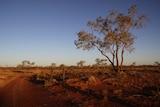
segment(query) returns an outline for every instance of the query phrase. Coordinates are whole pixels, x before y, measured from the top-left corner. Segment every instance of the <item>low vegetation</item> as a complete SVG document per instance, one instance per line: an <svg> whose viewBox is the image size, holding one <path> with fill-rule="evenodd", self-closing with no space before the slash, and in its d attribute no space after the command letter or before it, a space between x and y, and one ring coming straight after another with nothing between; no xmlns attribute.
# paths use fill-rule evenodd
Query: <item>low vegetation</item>
<svg viewBox="0 0 160 107"><path fill-rule="evenodd" d="M86 107L91 106L95 107L97 106L102 107L107 105L110 106L153 106L158 107L160 104L160 78L159 80L160 74L160 68L157 66L135 66L129 67L131 66L125 66L123 72L116 73L107 68L102 67L98 68L84 67L83 68L79 67L68 67L60 68L62 67L39 68L30 68L22 69L23 72L27 71L26 75L31 75L30 81L36 85L40 85L43 88L45 88L50 91L55 98L63 103L67 103L67 105L77 107ZM15 74L23 74L20 72L15 72L16 70L20 71L20 68L11 68L9 69L5 68L1 69L1 74L0 81L3 81L5 78L1 75L11 74L7 76Z"/></svg>

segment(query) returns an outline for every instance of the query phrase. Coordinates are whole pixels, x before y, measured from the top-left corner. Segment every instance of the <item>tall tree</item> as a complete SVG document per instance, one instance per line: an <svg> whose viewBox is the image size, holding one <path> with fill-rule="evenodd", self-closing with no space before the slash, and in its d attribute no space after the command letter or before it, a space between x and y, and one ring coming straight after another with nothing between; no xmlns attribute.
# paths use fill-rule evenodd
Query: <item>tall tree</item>
<svg viewBox="0 0 160 107"><path fill-rule="evenodd" d="M137 7L134 5L129 8L127 13L119 13L119 12L114 10L110 11L107 17L106 18L98 17L95 22L91 21L88 21L87 25L91 28L91 33L89 33L86 31L82 31L78 32L78 40L75 40L74 42L77 48L83 48L83 50L90 50L94 48L96 48L101 54L107 58L107 59L111 64L115 72L120 72L118 71L122 70L122 66L124 61L124 52L127 51L131 53L134 49L133 44L134 46L135 37L132 33L131 31L135 29L138 29L143 28L147 19L146 15L137 13ZM111 56L110 58L108 53L110 53L112 57ZM119 56L121 58L121 62L119 58ZM115 63L116 61L116 65Z"/></svg>

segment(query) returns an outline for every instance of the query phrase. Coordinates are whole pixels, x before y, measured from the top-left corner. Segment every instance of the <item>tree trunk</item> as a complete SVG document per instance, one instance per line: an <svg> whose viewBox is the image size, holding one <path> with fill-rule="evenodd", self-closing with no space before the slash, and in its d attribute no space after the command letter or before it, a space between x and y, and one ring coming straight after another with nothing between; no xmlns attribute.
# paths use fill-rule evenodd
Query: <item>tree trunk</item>
<svg viewBox="0 0 160 107"><path fill-rule="evenodd" d="M64 67L62 72L63 74L62 73L63 84L65 81L65 75L66 71Z"/></svg>
<svg viewBox="0 0 160 107"><path fill-rule="evenodd" d="M117 44L116 53L116 63L117 67L116 65L117 71L118 73L119 71L119 63L118 52L119 48Z"/></svg>
<svg viewBox="0 0 160 107"><path fill-rule="evenodd" d="M50 79L49 82L52 82L53 78L53 69L51 69Z"/></svg>
<svg viewBox="0 0 160 107"><path fill-rule="evenodd" d="M96 48L100 51L102 55L106 57L111 64L115 72L118 72L118 70L115 66L114 64L106 54L100 49L96 46Z"/></svg>
<svg viewBox="0 0 160 107"><path fill-rule="evenodd" d="M112 58L113 56L112 61L114 65L115 56L115 53L112 53Z"/></svg>
<svg viewBox="0 0 160 107"><path fill-rule="evenodd" d="M115 72L118 72L118 70L115 66L114 64L107 55L104 54L103 51L100 50L101 54L105 56L111 64Z"/></svg>
<svg viewBox="0 0 160 107"><path fill-rule="evenodd" d="M118 72L118 70L113 63L109 61L111 64L115 72Z"/></svg>
<svg viewBox="0 0 160 107"><path fill-rule="evenodd" d="M123 46L121 54L121 62L120 67L120 71L123 71L123 64L124 56L124 52L125 46Z"/></svg>

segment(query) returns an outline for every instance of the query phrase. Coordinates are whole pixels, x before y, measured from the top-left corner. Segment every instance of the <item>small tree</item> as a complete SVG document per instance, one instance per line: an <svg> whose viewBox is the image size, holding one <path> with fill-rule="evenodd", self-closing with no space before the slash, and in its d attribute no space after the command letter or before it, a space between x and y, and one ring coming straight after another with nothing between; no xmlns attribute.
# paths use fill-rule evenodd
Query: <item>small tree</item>
<svg viewBox="0 0 160 107"><path fill-rule="evenodd" d="M133 66L137 65L136 64L136 62L134 62L130 65Z"/></svg>
<svg viewBox="0 0 160 107"><path fill-rule="evenodd" d="M34 67L35 66L35 62L31 62L33 63L30 63L31 67Z"/></svg>
<svg viewBox="0 0 160 107"><path fill-rule="evenodd" d="M135 67L136 63L137 62L133 62L130 66L130 72L132 68Z"/></svg>
<svg viewBox="0 0 160 107"><path fill-rule="evenodd" d="M90 50L94 48L96 48L101 54L107 58L107 59L111 64L114 70L114 71L119 72L122 67L124 60L124 52L127 51L131 53L134 49L133 45L134 43L135 37L130 30L142 28L144 27L144 22L145 22L147 18L146 15L143 14L139 15L137 13L137 8L136 6L132 6L128 9L128 13L120 13L117 11L110 11L108 16L106 18L98 17L95 22L90 21L86 24L91 28L91 33L89 33L86 31L82 31L78 32L78 40L74 40L76 41L74 42L77 48L83 48L83 50ZM110 56L106 53L110 53L112 57L108 57ZM120 61L119 57L121 58L121 63ZM115 64L116 61L116 66Z"/></svg>
<svg viewBox="0 0 160 107"><path fill-rule="evenodd" d="M65 81L66 69L65 70L66 66L65 64L62 64L59 66L62 70L62 74L63 84Z"/></svg>
<svg viewBox="0 0 160 107"><path fill-rule="evenodd" d="M56 63L51 63L51 70L50 81L54 80L53 79L53 71L56 66Z"/></svg>
<svg viewBox="0 0 160 107"><path fill-rule="evenodd" d="M56 63L51 63L51 68L55 68L56 67Z"/></svg>
<svg viewBox="0 0 160 107"><path fill-rule="evenodd" d="M18 64L17 67L18 68L23 68L23 65L22 64Z"/></svg>
<svg viewBox="0 0 160 107"><path fill-rule="evenodd" d="M107 66L107 62L106 61L108 60L104 59L101 59L101 65L102 67L106 67Z"/></svg>
<svg viewBox="0 0 160 107"><path fill-rule="evenodd" d="M22 67L26 68L33 67L34 67L35 63L36 62L30 62L29 60L26 60L22 61Z"/></svg>
<svg viewBox="0 0 160 107"><path fill-rule="evenodd" d="M95 61L97 66L99 67L101 64L101 60L98 58L96 58Z"/></svg>
<svg viewBox="0 0 160 107"><path fill-rule="evenodd" d="M160 63L157 61L155 61L154 65L156 66L160 66Z"/></svg>
<svg viewBox="0 0 160 107"><path fill-rule="evenodd" d="M94 65L97 65L99 67L104 67L108 64L106 62L107 60L106 59L102 59L96 58L95 60L96 64Z"/></svg>
<svg viewBox="0 0 160 107"><path fill-rule="evenodd" d="M77 62L77 67L79 67L83 68L85 61L79 61L81 62Z"/></svg>

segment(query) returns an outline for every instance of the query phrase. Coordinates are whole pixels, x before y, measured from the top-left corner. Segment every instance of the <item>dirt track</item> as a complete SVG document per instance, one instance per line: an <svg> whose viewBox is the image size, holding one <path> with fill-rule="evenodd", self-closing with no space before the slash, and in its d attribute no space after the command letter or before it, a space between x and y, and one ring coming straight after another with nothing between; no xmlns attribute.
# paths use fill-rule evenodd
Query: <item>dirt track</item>
<svg viewBox="0 0 160 107"><path fill-rule="evenodd" d="M53 101L52 98L51 94L49 92L42 88L38 85L34 84L29 81L29 77L24 75L19 75L14 79L12 80L3 87L0 90L0 107L48 107L57 106L59 105L55 102L50 102Z"/></svg>

